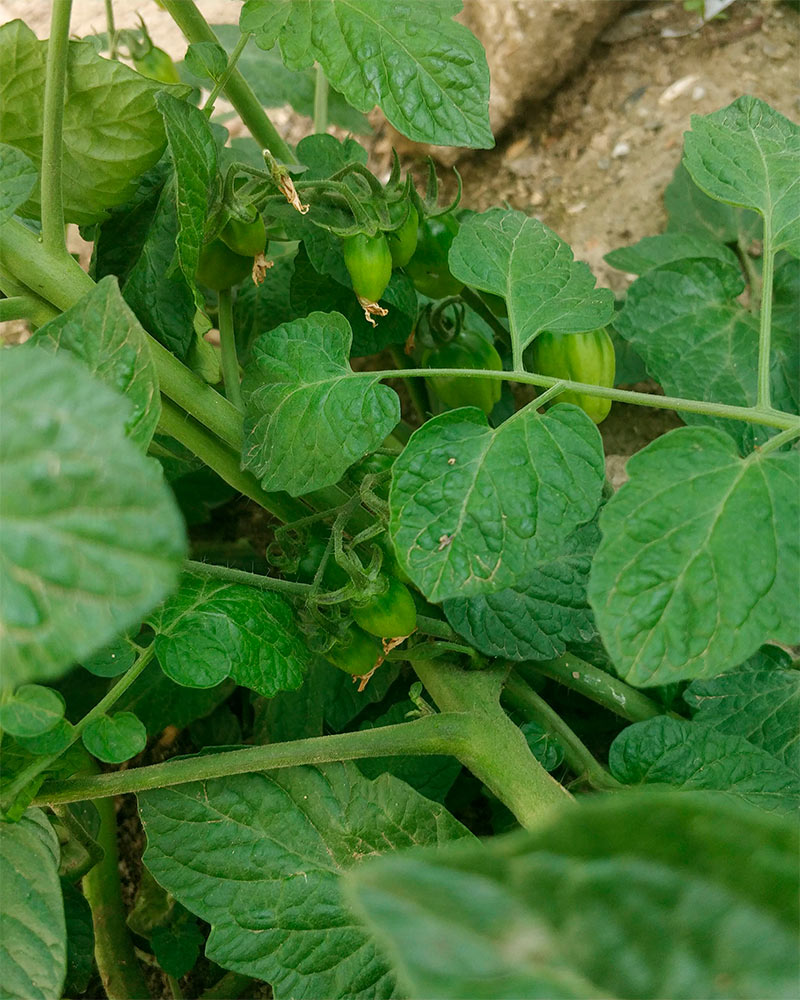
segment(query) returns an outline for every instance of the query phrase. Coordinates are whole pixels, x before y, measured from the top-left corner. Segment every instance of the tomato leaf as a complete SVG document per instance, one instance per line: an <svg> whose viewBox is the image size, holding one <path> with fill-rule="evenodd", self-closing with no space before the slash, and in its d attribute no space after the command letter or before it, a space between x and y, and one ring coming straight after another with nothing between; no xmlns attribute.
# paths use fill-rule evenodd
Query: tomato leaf
<svg viewBox="0 0 800 1000"><path fill-rule="evenodd" d="M265 490L284 490L294 497L336 483L352 463L379 446L401 418L398 395L372 378L353 376L348 360L353 335L349 324L341 314L314 312L307 317L284 324L262 335L253 346L251 359L242 386L246 404L243 464L261 479Z"/></svg>
<svg viewBox="0 0 800 1000"><path fill-rule="evenodd" d="M650 791L591 797L578 808L559 811L533 833L513 834L482 845L459 844L372 860L345 876L345 894L395 961L408 997L429 1000L509 1000L521 997L575 998L610 997L738 1000L793 997L797 979L798 835L794 822L703 793Z"/></svg>
<svg viewBox="0 0 800 1000"><path fill-rule="evenodd" d="M55 678L135 623L173 588L186 549L180 514L155 462L144 457L123 432L131 410L126 400L103 385L64 352L52 356L35 347L6 350L0 372L1 433L0 470L4 492L4 514L0 545L3 624L0 633L4 681L7 686Z"/></svg>
<svg viewBox="0 0 800 1000"><path fill-rule="evenodd" d="M159 159L166 144L163 124L155 105L155 94L162 89L181 97L189 91L185 86L171 87L144 77L118 61L101 58L89 42L69 42L63 129L63 200L65 221L85 224L103 220L110 209L132 197L139 176ZM0 140L15 146L28 156L37 170L41 167L43 122L43 97L47 46L21 20L12 21L0 27L0 63L3 67L3 100L0 109ZM39 184L23 208L24 214L38 217L40 212Z"/></svg>
<svg viewBox="0 0 800 1000"><path fill-rule="evenodd" d="M67 940L61 889L58 873L59 845L56 835L45 814L40 809L29 809L18 823L3 823L0 832L0 881L4 889L0 901L0 993L3 997L45 1000L60 996L66 970Z"/></svg>
<svg viewBox="0 0 800 1000"><path fill-rule="evenodd" d="M291 607L279 594L187 573L183 575L178 591L148 618L148 623L156 633L155 646L156 655L166 675L178 684L201 688L214 687L230 676L241 685L267 696L300 686L311 655L296 625Z"/></svg>
<svg viewBox="0 0 800 1000"><path fill-rule="evenodd" d="M29 157L13 146L0 142L0 225L8 221L28 198L37 180L37 170Z"/></svg>
<svg viewBox="0 0 800 1000"><path fill-rule="evenodd" d="M97 378L127 397L132 405L132 412L125 426L127 435L145 451L149 445L157 425L161 408L157 376L146 333L120 293L116 279L109 277L102 280L72 307L44 325L32 336L31 342L49 350L66 350L80 358Z"/></svg>
<svg viewBox="0 0 800 1000"><path fill-rule="evenodd" d="M147 737L146 730L142 722L131 712L117 712L112 715L101 715L92 720L83 731L82 738L85 748L94 756L107 763L119 764L135 756L145 748Z"/></svg>
<svg viewBox="0 0 800 1000"><path fill-rule="evenodd" d="M289 997L389 998L398 995L391 964L339 899L339 874L360 863L363 857L401 847L471 836L441 805L427 800L398 780L386 775L372 782L361 776L354 764L335 764L324 768L302 767L265 774L247 774L140 793L139 810L148 839L144 862L159 883L192 912L213 926L205 954L223 967L269 981L278 1000ZM185 824L202 824L203 840L185 837Z"/></svg>
<svg viewBox="0 0 800 1000"><path fill-rule="evenodd" d="M800 606L796 600L797 581L800 576L800 539L796 530L800 515L800 453L794 451L739 458L732 438L712 428L680 428L662 436L627 462L628 480L604 508L599 519L603 537L592 567L589 595L600 634L620 675L631 683L644 686L714 675L738 665L769 638L791 644L800 640Z"/></svg>
<svg viewBox="0 0 800 1000"><path fill-rule="evenodd" d="M269 51L279 40L283 61L291 70L303 70L317 60L331 83L353 107L365 113L378 104L393 127L414 141L488 149L494 145L488 117L489 75L483 47L467 28L452 19L462 6L455 0L320 0L310 5L287 4L281 0L247 0L240 15L240 30L253 33L258 47Z"/></svg>
<svg viewBox="0 0 800 1000"><path fill-rule="evenodd" d="M429 421L416 431L395 463L390 498L390 531L399 563L428 599L434 602L491 593L523 584L532 567L557 557L566 539L581 524L592 519L597 509L605 474L601 439L593 422L577 407L559 404L542 417L529 407L493 430L482 412L472 407L453 410Z"/></svg>
<svg viewBox="0 0 800 1000"><path fill-rule="evenodd" d="M472 287L504 298L507 306L512 344L520 353L543 329L558 333L585 332L606 325L614 315L614 297L609 288L595 288L595 278L585 263L574 260L570 247L545 225L519 211L494 208L486 212L469 216L463 222L449 252L449 267L455 277Z"/></svg>
<svg viewBox="0 0 800 1000"><path fill-rule="evenodd" d="M64 716L65 702L60 693L52 689L38 685L22 685L15 692L12 698L0 707L0 726L11 735L25 737L34 737L47 732L55 727Z"/></svg>

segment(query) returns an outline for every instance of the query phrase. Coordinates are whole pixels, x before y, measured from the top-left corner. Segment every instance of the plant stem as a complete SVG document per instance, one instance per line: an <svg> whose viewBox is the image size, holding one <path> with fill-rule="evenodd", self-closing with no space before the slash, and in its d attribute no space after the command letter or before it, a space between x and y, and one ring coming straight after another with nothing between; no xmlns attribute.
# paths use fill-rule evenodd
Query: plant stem
<svg viewBox="0 0 800 1000"><path fill-rule="evenodd" d="M776 450L800 435L800 426L792 428L788 428L769 440L763 445L757 448L753 454L761 454L762 456Z"/></svg>
<svg viewBox="0 0 800 1000"><path fill-rule="evenodd" d="M233 322L233 312L232 293L230 288L219 291L219 313L218 320L220 337L222 369L226 396L232 405L242 413L244 408L241 391L239 367L237 355Z"/></svg>
<svg viewBox="0 0 800 1000"><path fill-rule="evenodd" d="M316 68L313 113L313 127L314 133L325 133L328 125L328 102L329 86L327 78L321 65L317 63Z"/></svg>
<svg viewBox="0 0 800 1000"><path fill-rule="evenodd" d="M51 9L50 34L47 50L44 93L41 176L41 205L42 239L44 246L49 250L67 256L62 191L62 139L66 68L68 55L68 42L72 0L52 0Z"/></svg>
<svg viewBox="0 0 800 1000"><path fill-rule="evenodd" d="M245 584L263 590L296 595L300 596L308 594L313 588L310 584L288 581L224 566L190 560L186 560L185 569L211 578L223 580L227 582Z"/></svg>
<svg viewBox="0 0 800 1000"><path fill-rule="evenodd" d="M290 148L277 131L247 82L238 69L234 69L222 90L231 102L256 141L286 163L295 164L297 160ZM197 7L193 0L162 0L163 5L189 42L213 42L220 45L219 40Z"/></svg>
<svg viewBox="0 0 800 1000"><path fill-rule="evenodd" d="M548 677L581 694L619 716L632 722L641 721L666 713L658 704L642 693L607 673L570 654L566 654L553 660L514 664L517 672L527 681L537 674Z"/></svg>
<svg viewBox="0 0 800 1000"><path fill-rule="evenodd" d="M210 116L213 111L215 102L220 92L226 85L237 64L240 57L251 37L249 33L242 33L236 45L232 51L228 59L227 66L211 91L210 94L203 107L204 113Z"/></svg>
<svg viewBox="0 0 800 1000"><path fill-rule="evenodd" d="M138 963L125 919L119 876L116 819L113 800L107 799L96 804L102 820L97 841L104 851L104 858L84 876L82 883L83 892L91 908L95 939L95 958L106 994L112 1000L140 1000L151 996Z"/></svg>
<svg viewBox="0 0 800 1000"><path fill-rule="evenodd" d="M233 972L228 972L212 986L201 994L200 1000L241 1000L250 994L258 981L242 974Z"/></svg>
<svg viewBox="0 0 800 1000"><path fill-rule="evenodd" d="M749 307L752 313L760 312L762 291L762 279L752 259L744 242L740 236L737 241L738 256L746 272L749 289Z"/></svg>
<svg viewBox="0 0 800 1000"><path fill-rule="evenodd" d="M0 322L24 319L31 319L37 326L51 318L49 309L40 299L27 295L21 295L0 299ZM54 311L53 315L58 315Z"/></svg>
<svg viewBox="0 0 800 1000"><path fill-rule="evenodd" d="M79 740L83 732L90 723L107 711L141 674L153 657L155 648L151 645L142 651L133 664L97 704L74 726L68 743L57 753L43 755L34 760L16 776L4 791L4 807L12 805L17 796L31 781L48 768Z"/></svg>
<svg viewBox="0 0 800 1000"><path fill-rule="evenodd" d="M113 8L113 0L105 0L105 7L108 42L109 59L113 60L116 59L116 43L117 39L115 27L115 22Z"/></svg>
<svg viewBox="0 0 800 1000"><path fill-rule="evenodd" d="M560 382L547 389L536 397L535 401L537 409L548 403L564 391L564 384Z"/></svg>
<svg viewBox="0 0 800 1000"><path fill-rule="evenodd" d="M420 423L424 423L430 410L430 406L425 387L423 382L419 382L412 378L408 378L406 384L410 399ZM390 355L394 363L399 370L408 371L416 370L416 367L402 349L396 345L389 348Z"/></svg>
<svg viewBox="0 0 800 1000"><path fill-rule="evenodd" d="M548 732L555 737L563 748L566 762L579 778L584 778L593 788L609 790L622 787L596 759L575 733L547 703L526 684L512 673L506 681L503 698L510 707L524 716L528 720L537 722Z"/></svg>
<svg viewBox="0 0 800 1000"><path fill-rule="evenodd" d="M477 292L474 291L466 286L464 286L459 295L465 303L485 321L491 328L497 337L505 344L510 344L510 335L509 331L492 312Z"/></svg>
<svg viewBox="0 0 800 1000"><path fill-rule="evenodd" d="M583 394L636 405L716 416L784 429L800 428L800 420L797 416L772 409L766 410L759 407L745 407L720 403L657 395L575 382L522 371L503 371L444 368L440 369L415 369L412 373L400 370L366 371L353 372L351 377L383 380L410 376L422 378L453 377L508 380L548 388L559 384L564 390L576 391ZM538 406L538 399L528 405Z"/></svg>
<svg viewBox="0 0 800 1000"><path fill-rule="evenodd" d="M244 773L376 756L449 754L459 757L469 754L471 742L479 738L485 723L471 715L441 714L390 726L282 743L277 743L176 760L169 760L159 764L90 776L78 776L44 784L33 802L47 805L99 798Z"/></svg>
<svg viewBox="0 0 800 1000"><path fill-rule="evenodd" d="M310 510L301 502L282 493L268 493L262 489L254 475L241 469L240 458L201 424L196 421L167 399L162 399L161 415L159 421L159 430L177 440L212 469L228 484L280 519L287 522L297 520L308 515Z"/></svg>
<svg viewBox="0 0 800 1000"><path fill-rule="evenodd" d="M765 214L764 221L763 243L764 251L762 270L759 341L757 405L767 411L771 409L771 390L770 381L772 304L774 265L774 253L772 249L771 218Z"/></svg>

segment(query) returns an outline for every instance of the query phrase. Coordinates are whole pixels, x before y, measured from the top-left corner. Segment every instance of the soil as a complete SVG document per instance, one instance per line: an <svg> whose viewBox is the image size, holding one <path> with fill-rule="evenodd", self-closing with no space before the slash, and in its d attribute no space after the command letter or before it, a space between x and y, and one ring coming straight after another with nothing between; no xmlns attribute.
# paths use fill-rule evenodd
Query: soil
<svg viewBox="0 0 800 1000"><path fill-rule="evenodd" d="M737 0L723 18L690 33L698 18L676 1L641 3L628 12L595 44L585 65L547 102L523 111L517 124L493 151L464 155L457 165L464 183L463 205L479 210L505 202L540 219L572 245L576 257L589 263L600 283L622 293L631 278L604 264L605 253L663 230L665 219L661 195L681 157L682 133L690 127L691 114L708 114L747 92L763 99L795 121L800 113L800 77L797 60L800 14L784 2ZM615 404L607 421L602 425L611 480L618 484L624 476L625 458L680 422L674 413ZM186 45L165 12L140 0L114 0L117 27L134 26L140 8L157 43L180 58ZM122 865L129 895L137 873L141 848L141 829L125 808L120 815ZM0 21L22 16L41 38L48 35L49 5L42 0L0 0ZM79 34L105 30L104 0L75 0L72 30ZM310 122L284 108L270 116L294 142L308 130ZM228 0L200 0L199 6L210 22L234 21L236 7ZM379 126L371 143L373 165L385 171L389 155L388 131Z"/></svg>

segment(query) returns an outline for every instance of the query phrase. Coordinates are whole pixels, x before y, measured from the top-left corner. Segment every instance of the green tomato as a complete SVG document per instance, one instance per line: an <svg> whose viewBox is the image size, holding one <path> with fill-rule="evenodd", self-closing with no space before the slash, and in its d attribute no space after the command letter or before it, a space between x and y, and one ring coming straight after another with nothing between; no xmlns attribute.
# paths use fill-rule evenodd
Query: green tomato
<svg viewBox="0 0 800 1000"><path fill-rule="evenodd" d="M257 214L255 219L248 223L231 217L220 234L220 239L233 251L242 256L252 258L265 251L266 243L266 230L262 217Z"/></svg>
<svg viewBox="0 0 800 1000"><path fill-rule="evenodd" d="M143 76L163 83L172 84L180 84L180 77L173 61L167 52L160 48L154 46L140 59L134 59L133 64L136 70Z"/></svg>
<svg viewBox="0 0 800 1000"><path fill-rule="evenodd" d="M450 214L437 218L425 219L419 227L416 251L406 267L406 271L412 279L418 291L431 298L436 299L459 294L464 284L454 277L449 270L448 261L449 251L459 227L458 221Z"/></svg>
<svg viewBox="0 0 800 1000"><path fill-rule="evenodd" d="M252 259L235 253L220 239L216 239L203 246L200 255L196 276L198 283L208 288L218 291L227 289L242 282L252 272Z"/></svg>
<svg viewBox="0 0 800 1000"><path fill-rule="evenodd" d="M363 676L369 673L383 656L383 646L376 637L367 634L355 625L349 632L346 641L336 642L324 655L325 659L340 669L355 676Z"/></svg>
<svg viewBox="0 0 800 1000"><path fill-rule="evenodd" d="M532 349L532 361L535 372L552 377L613 388L615 376L615 355L613 343L604 327L586 333L568 334L557 334L545 331L535 339ZM606 418L611 408L611 400L605 399L567 390L557 396L555 402L572 403L582 408L597 425Z"/></svg>
<svg viewBox="0 0 800 1000"><path fill-rule="evenodd" d="M344 260L352 281L354 291L361 298L367 301L376 302L381 298L391 278L392 266L392 257L386 237L382 232L372 236L360 233L343 239Z"/></svg>
<svg viewBox="0 0 800 1000"><path fill-rule="evenodd" d="M409 203L407 216L402 225L396 230L385 232L388 243L394 268L406 267L416 250L418 239L419 215L414 205Z"/></svg>
<svg viewBox="0 0 800 1000"><path fill-rule="evenodd" d="M388 586L384 592L374 597L364 606L352 608L353 618L362 629L378 637L394 638L411 634L416 627L416 607L410 592L406 586L398 580L388 576Z"/></svg>
<svg viewBox="0 0 800 1000"><path fill-rule="evenodd" d="M429 368L445 368L503 370L502 361L494 346L478 333L464 329L450 341L423 357L423 364ZM500 399L502 388L501 380L481 378L437 377L430 380L434 391L445 406L452 408L476 406L488 415Z"/></svg>

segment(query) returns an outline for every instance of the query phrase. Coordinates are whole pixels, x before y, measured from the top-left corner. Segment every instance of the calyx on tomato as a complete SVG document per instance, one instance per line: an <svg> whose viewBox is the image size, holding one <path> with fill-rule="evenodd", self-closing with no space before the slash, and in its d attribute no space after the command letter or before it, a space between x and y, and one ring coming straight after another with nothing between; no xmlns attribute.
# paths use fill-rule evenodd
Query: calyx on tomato
<svg viewBox="0 0 800 1000"><path fill-rule="evenodd" d="M451 340L423 356L423 364L429 368L485 369L502 372L502 360L493 345L477 332L463 329ZM447 407L477 406L488 415L500 399L502 388L501 379L467 378L452 376L443 376L430 379L432 387L443 404Z"/></svg>
<svg viewBox="0 0 800 1000"><path fill-rule="evenodd" d="M386 237L382 232L372 236L362 233L347 237L343 241L344 261L360 304L364 310L365 319L375 327L374 315L385 316L389 312L378 304L391 278L392 266L392 257Z"/></svg>
<svg viewBox="0 0 800 1000"><path fill-rule="evenodd" d="M532 362L536 373L598 386L613 387L615 375L615 355L613 343L605 327L584 333L558 334L545 331L535 339L532 349ZM555 402L571 403L580 407L597 425L606 418L611 408L611 400L567 390L557 396Z"/></svg>
<svg viewBox="0 0 800 1000"><path fill-rule="evenodd" d="M220 239L215 239L201 248L196 277L199 284L217 291L229 288L240 283L252 272L253 259L236 254Z"/></svg>
<svg viewBox="0 0 800 1000"><path fill-rule="evenodd" d="M419 215L414 205L408 202L408 213L405 220L398 229L386 232L386 236L389 247L394 268L404 267L408 264L415 252L418 241Z"/></svg>
<svg viewBox="0 0 800 1000"><path fill-rule="evenodd" d="M371 598L366 605L352 607L353 618L361 628L375 636L383 638L395 638L409 635L415 630L417 617L416 608L410 592L404 584L392 577L387 577L387 588L381 593Z"/></svg>
<svg viewBox="0 0 800 1000"><path fill-rule="evenodd" d="M405 269L414 282L418 291L430 298L436 299L456 295L462 290L464 284L451 274L448 264L448 253L459 227L458 221L451 214L439 217L426 219L419 226L416 250Z"/></svg>
<svg viewBox="0 0 800 1000"><path fill-rule="evenodd" d="M379 663L383 658L383 648L380 640L373 635L369 635L357 626L353 626L344 640L335 642L331 648L324 653L324 658L343 671L357 677L369 674Z"/></svg>
<svg viewBox="0 0 800 1000"><path fill-rule="evenodd" d="M255 257L259 254L264 252L266 245L266 229L262 218L258 213L253 221L247 222L231 217L220 234L220 238L233 252L246 257Z"/></svg>

